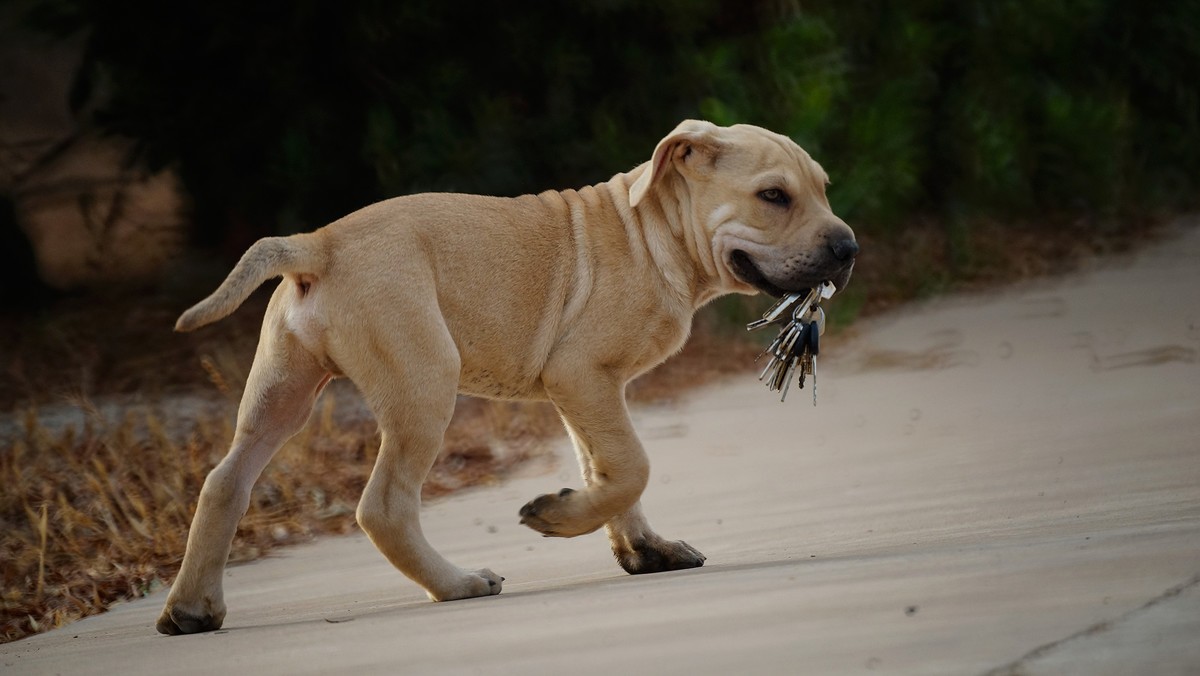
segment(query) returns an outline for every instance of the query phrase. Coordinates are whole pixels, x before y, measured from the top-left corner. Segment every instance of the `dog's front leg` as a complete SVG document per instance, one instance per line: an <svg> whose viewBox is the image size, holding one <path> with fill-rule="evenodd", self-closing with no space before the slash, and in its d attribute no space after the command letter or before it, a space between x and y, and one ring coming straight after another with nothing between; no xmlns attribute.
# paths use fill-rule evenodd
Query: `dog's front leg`
<svg viewBox="0 0 1200 676"><path fill-rule="evenodd" d="M648 459L631 423L625 401L623 380L602 372L583 375L576 373L564 379L545 378L547 393L558 411L575 445L588 485L583 490L563 489L556 493L539 496L520 509L521 522L546 536L573 537L597 530L611 519L626 512L636 504L648 481L649 471Z"/></svg>

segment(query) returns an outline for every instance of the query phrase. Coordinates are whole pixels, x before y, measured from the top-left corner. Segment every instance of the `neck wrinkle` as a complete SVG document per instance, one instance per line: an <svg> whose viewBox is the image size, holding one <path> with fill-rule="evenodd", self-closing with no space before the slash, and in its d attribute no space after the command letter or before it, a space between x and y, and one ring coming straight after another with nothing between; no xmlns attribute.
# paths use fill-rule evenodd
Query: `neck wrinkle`
<svg viewBox="0 0 1200 676"><path fill-rule="evenodd" d="M712 244L707 236L698 239L696 235L707 233L707 223L702 221L708 215L696 213L691 201L690 186L677 173L667 178L676 182L676 189L661 191L660 203L664 217L677 241L694 255L687 257L694 270L692 277L691 294L692 310L697 309L722 294L720 290L723 281L721 271L716 262ZM687 227L686 221L688 212L693 217L693 227Z"/></svg>
<svg viewBox="0 0 1200 676"><path fill-rule="evenodd" d="M689 241L689 245L695 253L695 258L699 261L701 272L698 276L699 288L696 299L696 309L723 294L721 290L723 282L723 268L717 263L712 240L708 237L701 241ZM699 225L704 233L708 233L708 224L704 223ZM707 216L699 214L694 214L695 219ZM696 232L693 228L692 233Z"/></svg>
<svg viewBox="0 0 1200 676"><path fill-rule="evenodd" d="M632 172L615 176L608 182L597 187L605 190L613 201L617 213L626 232L626 236L636 255L647 257L663 280L669 299L690 311L696 307L697 295L700 291L695 267L684 249L688 245L689 229L684 227L679 209L670 209L660 202L655 200L643 201L636 210L629 205L628 191L636 177L636 169ZM643 218L646 209L651 209L650 218ZM666 224L666 232L658 224Z"/></svg>

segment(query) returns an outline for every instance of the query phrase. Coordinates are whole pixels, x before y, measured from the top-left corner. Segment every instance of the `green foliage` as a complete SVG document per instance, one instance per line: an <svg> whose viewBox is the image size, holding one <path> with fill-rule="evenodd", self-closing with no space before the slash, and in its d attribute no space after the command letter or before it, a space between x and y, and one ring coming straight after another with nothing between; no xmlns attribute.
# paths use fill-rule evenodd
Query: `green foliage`
<svg viewBox="0 0 1200 676"><path fill-rule="evenodd" d="M427 189L511 194L597 182L646 160L654 143L684 117L759 124L792 135L827 167L835 209L858 227L883 232L922 214L960 223L973 217L1020 218L1051 211L1102 217L1195 205L1200 169L1200 1L1147 4L1128 0L784 2L587 0L519 8L507 3L263 1L153 2L146 0L42 0L32 15L33 22L60 33L87 30L87 49L71 102L110 131L137 139L139 158L155 166L176 165L196 201L199 239L209 243L316 227L369 201Z"/></svg>

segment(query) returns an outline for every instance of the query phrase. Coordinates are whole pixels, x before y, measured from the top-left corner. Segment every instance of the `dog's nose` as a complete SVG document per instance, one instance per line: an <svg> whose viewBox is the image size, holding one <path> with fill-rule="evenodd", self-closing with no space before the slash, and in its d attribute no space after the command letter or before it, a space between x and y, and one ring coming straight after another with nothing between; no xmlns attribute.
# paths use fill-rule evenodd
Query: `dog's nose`
<svg viewBox="0 0 1200 676"><path fill-rule="evenodd" d="M859 251L859 246L853 238L844 238L832 242L829 246L835 257L840 261L847 261L855 257Z"/></svg>

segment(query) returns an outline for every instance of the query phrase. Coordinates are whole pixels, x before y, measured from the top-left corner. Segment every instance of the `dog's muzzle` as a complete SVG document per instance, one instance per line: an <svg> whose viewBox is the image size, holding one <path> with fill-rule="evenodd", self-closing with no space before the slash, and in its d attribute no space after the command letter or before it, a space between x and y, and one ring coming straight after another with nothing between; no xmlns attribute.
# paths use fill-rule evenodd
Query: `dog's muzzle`
<svg viewBox="0 0 1200 676"><path fill-rule="evenodd" d="M838 261L847 262L852 262L860 250L859 246L856 240L852 238L843 238L829 244L829 248L833 255Z"/></svg>
<svg viewBox="0 0 1200 676"><path fill-rule="evenodd" d="M736 276L744 282L774 297L780 297L787 294L788 290L783 289L770 282L745 251L735 249L730 255L730 265Z"/></svg>
<svg viewBox="0 0 1200 676"><path fill-rule="evenodd" d="M838 289L843 289L848 282L859 247L855 239L847 238L829 244L826 251L821 251L815 255L805 254L788 262L789 279L770 279L746 251L738 249L730 253L729 264L735 275L744 282L773 297L781 297L789 293L801 292L810 289L824 281L832 281Z"/></svg>

